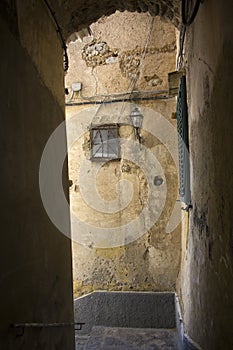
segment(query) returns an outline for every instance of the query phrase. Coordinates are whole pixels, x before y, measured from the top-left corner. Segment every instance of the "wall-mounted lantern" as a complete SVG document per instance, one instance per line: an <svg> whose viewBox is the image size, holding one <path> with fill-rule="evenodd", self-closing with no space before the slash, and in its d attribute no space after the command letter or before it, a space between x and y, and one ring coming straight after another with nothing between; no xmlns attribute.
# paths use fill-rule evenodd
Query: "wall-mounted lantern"
<svg viewBox="0 0 233 350"><path fill-rule="evenodd" d="M137 106L135 106L131 112L130 117L133 128L134 126L135 138L138 139L139 143L141 143L140 129L142 128L143 116Z"/></svg>

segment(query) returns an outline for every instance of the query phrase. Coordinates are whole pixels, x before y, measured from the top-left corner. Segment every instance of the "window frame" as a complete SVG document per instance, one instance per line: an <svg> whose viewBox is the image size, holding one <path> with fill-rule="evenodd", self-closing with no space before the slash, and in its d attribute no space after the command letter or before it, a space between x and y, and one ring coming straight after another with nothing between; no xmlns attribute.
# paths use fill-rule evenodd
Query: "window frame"
<svg viewBox="0 0 233 350"><path fill-rule="evenodd" d="M97 125L92 125L90 129L90 136L91 144L90 142L91 148L91 155L90 160L95 162L102 161L115 160L119 160L120 158L120 152L119 133L119 124L99 124ZM106 156L104 156L104 152L102 150L102 156L95 156L94 151L93 153L94 145L94 140L93 135L96 130L101 132L101 130L107 130L111 131L112 130L116 130L117 145L116 156L114 156L110 155L107 151ZM101 142L100 144L104 142L108 143L111 139L112 138L108 138L108 139Z"/></svg>

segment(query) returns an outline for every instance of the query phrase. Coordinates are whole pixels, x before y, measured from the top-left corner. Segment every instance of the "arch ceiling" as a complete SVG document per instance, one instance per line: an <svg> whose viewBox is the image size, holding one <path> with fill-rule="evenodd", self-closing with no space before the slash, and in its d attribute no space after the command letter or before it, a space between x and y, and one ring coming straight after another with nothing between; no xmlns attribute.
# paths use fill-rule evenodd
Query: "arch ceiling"
<svg viewBox="0 0 233 350"><path fill-rule="evenodd" d="M167 20L171 21L175 26L179 27L181 0L108 0L50 0L50 3L55 13L60 25L63 30L63 33L66 38L71 34L85 27L98 20L103 15L107 16L115 12L116 10L123 11L127 10L133 12L148 12L154 16L158 15Z"/></svg>

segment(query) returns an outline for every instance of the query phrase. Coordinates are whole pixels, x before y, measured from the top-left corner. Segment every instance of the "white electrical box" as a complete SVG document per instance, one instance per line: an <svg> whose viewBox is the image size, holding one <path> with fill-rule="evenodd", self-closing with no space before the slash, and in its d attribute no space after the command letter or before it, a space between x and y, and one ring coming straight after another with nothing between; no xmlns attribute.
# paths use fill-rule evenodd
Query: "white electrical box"
<svg viewBox="0 0 233 350"><path fill-rule="evenodd" d="M73 92L77 92L81 90L82 88L82 83L80 82L76 82L71 84L73 85L71 87Z"/></svg>

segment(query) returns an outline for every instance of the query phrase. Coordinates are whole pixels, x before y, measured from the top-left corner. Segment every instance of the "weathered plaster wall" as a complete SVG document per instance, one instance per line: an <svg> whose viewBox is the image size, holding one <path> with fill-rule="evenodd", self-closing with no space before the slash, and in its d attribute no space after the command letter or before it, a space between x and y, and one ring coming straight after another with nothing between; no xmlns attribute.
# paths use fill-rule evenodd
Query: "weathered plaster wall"
<svg viewBox="0 0 233 350"><path fill-rule="evenodd" d="M1 272L0 285L1 294L0 335L0 348L10 350L22 349L26 350L37 349L45 349L49 350L74 348L74 336L72 327L51 329L25 329L23 336L15 336L21 332L10 328L11 323L30 323L73 322L72 296L71 251L70 240L60 233L51 222L45 211L40 197L39 186L39 168L41 155L48 138L53 131L64 119L64 109L57 103L63 99L62 64L62 54L56 34L46 50L46 39L40 27L47 28L48 33L55 32L52 22L38 2L32 1L18 1L20 29L14 21L14 18L7 22L5 14L1 12L0 26L1 38L1 60L0 71L2 82L0 94L1 136L1 240L0 268ZM49 69L53 70L59 89L50 84L50 73ZM46 69L46 61L51 52L55 68L50 65ZM21 33L23 37L12 35L12 23L14 23L13 33ZM68 212L60 214L64 219L68 217ZM65 132L61 142L65 146ZM24 43L24 49L19 42L20 38ZM24 36L27 31L27 40L24 42ZM34 53L30 51L34 46ZM43 78L47 73L47 80ZM30 18L26 17L30 12Z"/></svg>
<svg viewBox="0 0 233 350"><path fill-rule="evenodd" d="M233 57L232 20L232 14L233 6L231 1L226 1L223 6L218 0L203 2L194 24L188 29L187 53L190 132L190 141L192 176L192 200L193 208L190 214L189 234L183 243L182 280L181 292L185 325L185 329L189 336L205 350L233 349L232 329L233 321L233 256L232 241L233 209L232 205L233 191L232 175L233 163L232 153L233 147L232 97L232 61Z"/></svg>
<svg viewBox="0 0 233 350"><path fill-rule="evenodd" d="M70 68L66 77L66 86L70 91L66 101L73 102L87 101L92 95L111 94L132 90L132 81L137 77L135 89L148 91L168 89L167 73L175 69L176 47L175 27L156 18L150 36L148 35L153 18L147 13L143 14L123 12L118 12L110 17L102 18L91 26L93 36L84 38L83 42L77 41L70 43L68 49L70 60ZM98 289L119 290L174 290L180 262L180 227L170 233L166 233L166 227L178 194L176 166L169 153L156 135L143 131L143 147L154 155L160 163L164 172L167 186L167 197L165 206L159 219L144 236L130 244L116 248L98 249L90 242L85 245L79 244L76 234L74 235L73 250L74 283L75 296ZM70 189L71 208L80 220L95 227L110 228L118 228L120 234L123 226L139 216L148 199L148 189L145 170L121 155L122 159L104 164L96 177L91 180L96 182L96 187L102 199L108 201L119 200L119 209L114 213L104 213L98 208L92 208L83 194L81 186L85 187L86 196L91 199L93 195L89 180L80 182L79 173L83 161L89 157L90 141L88 115L93 115L92 124L120 123L119 133L121 137L134 140L134 133L129 121L130 103L113 103L99 107L67 106L67 120L75 116L78 130L78 123L82 125L83 136L75 142L69 152L69 177L72 182ZM176 122L172 118L175 108L175 99L140 102L141 109L145 111L145 123L147 122L146 109L160 113L175 126ZM129 181L133 186L134 194L129 204L120 211L121 203L126 197L125 189L116 193L116 184L123 179ZM71 93L71 83L77 81L82 82L82 93ZM142 149L138 154L146 164L151 161ZM90 172L99 165L89 160ZM143 50L148 39L147 50ZM152 203L156 208L156 197ZM86 122L83 116L86 110ZM151 169L156 166L151 162ZM154 169L154 177L158 170ZM153 191L157 192L155 185ZM145 217L141 217L142 223Z"/></svg>

